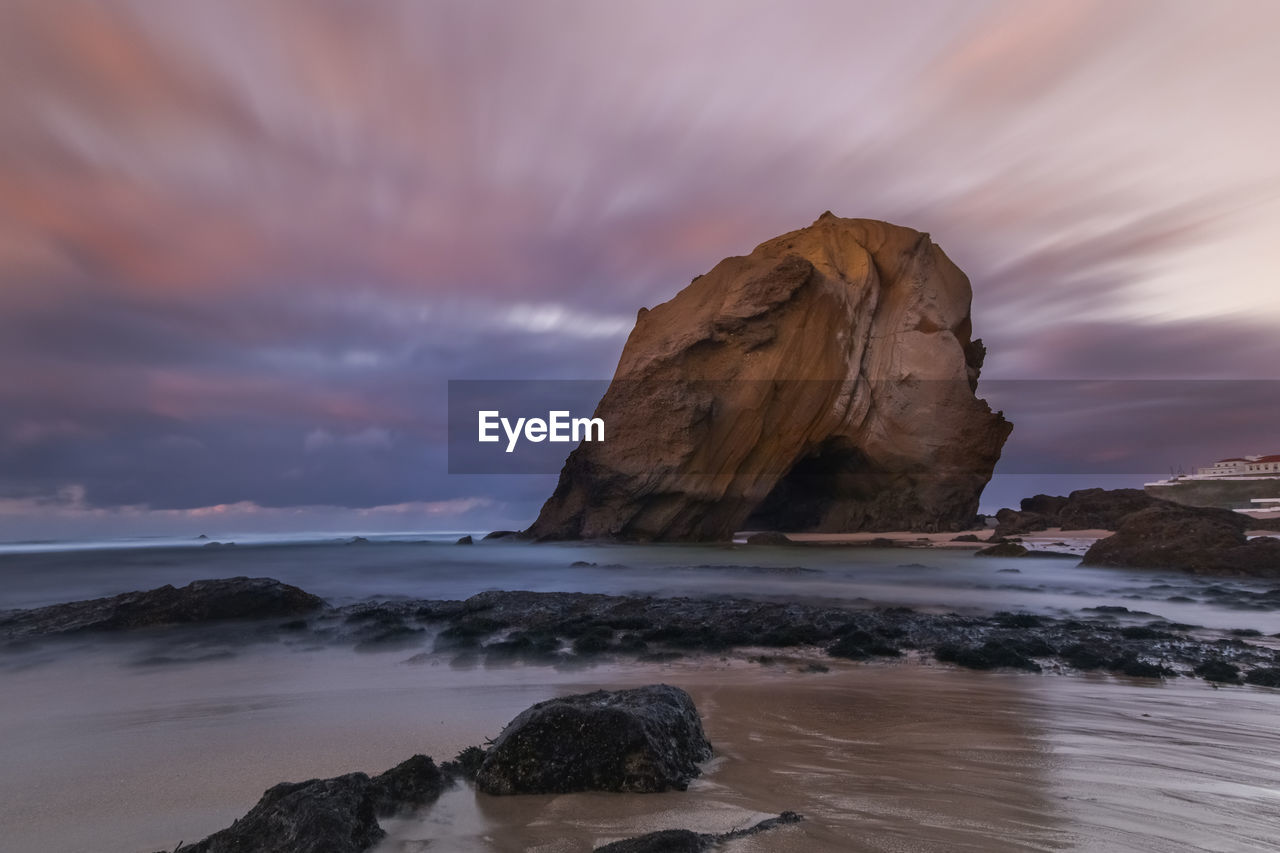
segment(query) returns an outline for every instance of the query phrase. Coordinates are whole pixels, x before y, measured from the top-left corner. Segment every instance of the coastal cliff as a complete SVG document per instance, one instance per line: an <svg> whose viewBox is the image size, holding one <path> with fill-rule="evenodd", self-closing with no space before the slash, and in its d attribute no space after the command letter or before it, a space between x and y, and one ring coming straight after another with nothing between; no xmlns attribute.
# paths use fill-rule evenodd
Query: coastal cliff
<svg viewBox="0 0 1280 853"><path fill-rule="evenodd" d="M799 531L956 530L968 527L1012 425L974 394L986 348L972 337L970 281L924 233L874 220L843 219L826 212L812 225L765 242L745 257L726 258L667 302L639 313L610 386L595 413L610 426L606 443L584 443L568 457L556 489L527 533L534 538L678 541L726 540L741 528Z"/></svg>

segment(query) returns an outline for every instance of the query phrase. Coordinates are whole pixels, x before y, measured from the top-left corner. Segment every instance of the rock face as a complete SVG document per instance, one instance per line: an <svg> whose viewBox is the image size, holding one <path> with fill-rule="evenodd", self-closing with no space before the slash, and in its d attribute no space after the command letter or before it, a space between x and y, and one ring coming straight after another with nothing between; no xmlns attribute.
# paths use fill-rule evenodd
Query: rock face
<svg viewBox="0 0 1280 853"><path fill-rule="evenodd" d="M299 783L281 783L270 788L246 815L230 826L193 845L180 848L190 853L362 853L386 836L377 818L434 801L444 788L445 780L431 758L418 755L374 778L360 772L327 779L316 779Z"/></svg>
<svg viewBox="0 0 1280 853"><path fill-rule="evenodd" d="M1248 540L1245 534L1251 520L1230 510L1195 507L1156 501L1155 505L1124 517L1114 535L1098 541L1085 554L1082 565L1093 566L1176 569L1205 574L1280 577L1280 540L1268 536Z"/></svg>
<svg viewBox="0 0 1280 853"><path fill-rule="evenodd" d="M741 528L791 531L958 530L969 527L1011 425L974 394L986 348L971 336L969 281L926 234L877 221L839 218L827 213L811 226L768 241L745 257L729 257L667 302L640 312L611 384L595 413L606 422L607 440L583 444L569 456L557 487L528 534L541 539L724 540Z"/></svg>
<svg viewBox="0 0 1280 853"><path fill-rule="evenodd" d="M602 691L559 698L536 704L517 716L496 739L477 775L477 788L491 794L556 793L599 791L645 793L686 788L689 781L700 773L697 763L712 755L696 709L687 692L665 684L612 692Z"/></svg>
<svg viewBox="0 0 1280 853"><path fill-rule="evenodd" d="M13 639L70 634L85 631L123 630L147 626L174 625L234 619L262 619L303 615L324 607L323 600L294 586L269 578L236 577L227 579L197 580L180 589L169 585L146 591L125 593L115 596L0 614L0 635Z"/></svg>

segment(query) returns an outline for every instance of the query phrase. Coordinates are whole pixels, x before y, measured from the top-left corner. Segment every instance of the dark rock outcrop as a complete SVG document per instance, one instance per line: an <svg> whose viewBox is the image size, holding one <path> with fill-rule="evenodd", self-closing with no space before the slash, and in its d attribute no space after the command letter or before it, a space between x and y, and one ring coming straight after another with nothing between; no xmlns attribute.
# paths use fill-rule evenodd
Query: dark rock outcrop
<svg viewBox="0 0 1280 853"><path fill-rule="evenodd" d="M1280 539L1265 537L1249 540L1245 533L1251 519L1230 510L1187 506L1159 501L1155 505L1125 517L1114 534L1095 543L1085 554L1082 565L1139 568L1177 569L1202 574L1280 577Z"/></svg>
<svg viewBox="0 0 1280 853"><path fill-rule="evenodd" d="M364 773L352 773L337 777L296 783L281 783L268 789L256 805L233 825L181 850L188 853L362 853L386 836L377 819L435 801L446 782L430 758L419 755L372 779Z"/></svg>
<svg viewBox="0 0 1280 853"><path fill-rule="evenodd" d="M527 534L540 539L725 540L741 528L793 531L962 530L969 527L1011 425L974 394L985 350L971 335L969 281L926 234L876 221L839 218L827 213L811 226L762 243L748 257L729 257L667 302L640 312L611 384L595 412L608 426L607 441L583 443L569 456L555 491Z"/></svg>
<svg viewBox="0 0 1280 853"><path fill-rule="evenodd" d="M1075 491L1069 494L1066 502L1056 514L1053 525L1064 530L1115 529L1122 519L1133 513L1159 504L1160 502L1139 489L1108 489L1094 488Z"/></svg>
<svg viewBox="0 0 1280 853"><path fill-rule="evenodd" d="M1265 687L1276 688L1280 688L1280 667L1260 667L1252 670L1244 677L1247 683Z"/></svg>
<svg viewBox="0 0 1280 853"><path fill-rule="evenodd" d="M199 580L179 588L168 585L147 591L125 593L111 597L54 605L35 609L0 613L0 636L15 639L71 634L80 632L122 630L151 626L190 624L224 620L293 617L310 613L324 607L323 600L294 586L269 578L236 577L227 579Z"/></svg>
<svg viewBox="0 0 1280 853"><path fill-rule="evenodd" d="M644 793L686 788L689 781L700 773L697 763L712 755L696 709L686 691L667 685L652 685L614 692L602 691L559 698L536 704L513 719L494 742L477 776L477 788L489 794L564 793L583 791L608 791Z"/></svg>
<svg viewBox="0 0 1280 853"><path fill-rule="evenodd" d="M997 526L993 532L993 537L1000 538L1019 535L1024 533L1045 530L1050 526L1048 517L1040 513L1024 511L1017 511L1007 508L1002 508L996 512Z"/></svg>
<svg viewBox="0 0 1280 853"><path fill-rule="evenodd" d="M800 814L788 811L775 817L764 820L748 828L719 834L698 833L683 829L671 829L654 832L633 838L625 839L595 848L594 853L703 853L725 842L753 835L785 825L799 822L804 819Z"/></svg>
<svg viewBox="0 0 1280 853"><path fill-rule="evenodd" d="M469 535L465 535L457 539L455 544L462 545L470 545L474 544L473 536Z"/></svg>
<svg viewBox="0 0 1280 853"><path fill-rule="evenodd" d="M1053 528L1068 530L1102 529L1114 531L1125 516L1164 503L1138 489L1109 489L1093 488L1074 491L1065 497L1039 494L1021 501L1020 510L1002 509L995 514L998 522L994 536L1004 537Z"/></svg>

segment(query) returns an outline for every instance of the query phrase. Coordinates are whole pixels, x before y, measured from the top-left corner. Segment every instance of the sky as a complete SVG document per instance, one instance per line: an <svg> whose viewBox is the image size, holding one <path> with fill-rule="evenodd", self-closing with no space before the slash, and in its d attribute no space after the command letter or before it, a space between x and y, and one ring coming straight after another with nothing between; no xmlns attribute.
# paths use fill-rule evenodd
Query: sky
<svg viewBox="0 0 1280 853"><path fill-rule="evenodd" d="M974 330L990 347L982 390L1018 425L985 508L1037 491L1044 474L1134 478L1241 453L1280 453L1280 416L1264 382L1280 375L1280 164L1279 5L1273 2L797 2L358 2L230 0L58 4L12 0L0 6L0 539L268 530L472 530L529 524L555 478L448 475L444 447L449 379L607 379L640 307L660 303L719 261L831 211L927 230L974 282Z"/></svg>

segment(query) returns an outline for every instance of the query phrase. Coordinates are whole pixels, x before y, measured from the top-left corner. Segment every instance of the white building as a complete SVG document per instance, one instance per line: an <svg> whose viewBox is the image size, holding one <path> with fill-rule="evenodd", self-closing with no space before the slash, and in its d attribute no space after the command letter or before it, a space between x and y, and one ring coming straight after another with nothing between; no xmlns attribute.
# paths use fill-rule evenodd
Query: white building
<svg viewBox="0 0 1280 853"><path fill-rule="evenodd" d="M1216 462L1211 466L1198 468L1196 477L1207 478L1268 475L1280 476L1280 455L1265 455L1227 458Z"/></svg>

